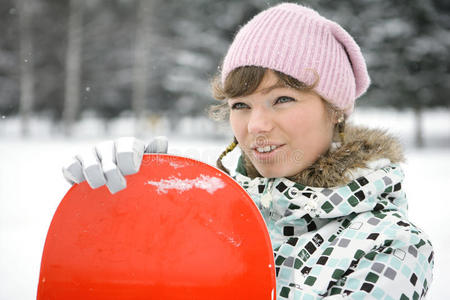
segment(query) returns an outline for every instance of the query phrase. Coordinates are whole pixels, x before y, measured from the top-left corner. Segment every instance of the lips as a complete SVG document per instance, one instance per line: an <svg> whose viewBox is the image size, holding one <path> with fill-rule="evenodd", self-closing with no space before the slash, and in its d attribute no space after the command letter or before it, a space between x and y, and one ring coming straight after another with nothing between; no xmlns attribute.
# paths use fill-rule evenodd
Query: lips
<svg viewBox="0 0 450 300"><path fill-rule="evenodd" d="M276 145L276 148L275 148L269 152L260 152L255 148L252 149L252 153L255 158L260 161L263 161L268 162L273 160L273 159L284 145L284 144L280 145Z"/></svg>
<svg viewBox="0 0 450 300"><path fill-rule="evenodd" d="M268 146L273 147L271 146L279 147L283 145L285 145L284 144L272 142L267 142L263 143L254 143L251 145L251 149L254 150L256 150L258 148L263 148Z"/></svg>
<svg viewBox="0 0 450 300"><path fill-rule="evenodd" d="M258 151L260 153L267 153L272 151L280 147L280 145L267 145L263 147L257 147L252 150L254 150Z"/></svg>

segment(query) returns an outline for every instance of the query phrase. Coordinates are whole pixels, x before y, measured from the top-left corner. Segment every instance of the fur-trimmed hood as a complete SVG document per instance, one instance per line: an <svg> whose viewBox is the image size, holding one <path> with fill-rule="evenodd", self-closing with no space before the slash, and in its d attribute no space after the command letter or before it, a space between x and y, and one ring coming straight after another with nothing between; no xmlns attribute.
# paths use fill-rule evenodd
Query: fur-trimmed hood
<svg viewBox="0 0 450 300"><path fill-rule="evenodd" d="M355 126L351 125L347 125L344 134L345 138L343 143L333 143L332 147L313 164L299 173L293 176L287 177L291 181L308 186L317 187L331 187L343 185L365 174L391 163L399 163L404 161L404 157L402 147L399 141L384 130ZM262 177L250 161L243 151L242 152L236 171L241 174L251 178Z"/></svg>

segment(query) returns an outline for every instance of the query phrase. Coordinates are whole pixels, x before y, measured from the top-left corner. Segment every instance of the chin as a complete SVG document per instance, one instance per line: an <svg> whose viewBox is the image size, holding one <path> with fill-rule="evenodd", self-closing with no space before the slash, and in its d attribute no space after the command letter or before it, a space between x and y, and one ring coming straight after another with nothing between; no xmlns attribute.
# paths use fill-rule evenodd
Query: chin
<svg viewBox="0 0 450 300"><path fill-rule="evenodd" d="M263 177L268 178L274 178L290 176L279 170L272 169L270 170L266 170L268 169L262 170L257 168L258 171Z"/></svg>
<svg viewBox="0 0 450 300"><path fill-rule="evenodd" d="M266 178L276 178L293 176L297 174L303 170L305 168L300 168L297 170L290 170L284 169L279 167L267 168L262 169L255 166L256 169L259 173L262 176Z"/></svg>

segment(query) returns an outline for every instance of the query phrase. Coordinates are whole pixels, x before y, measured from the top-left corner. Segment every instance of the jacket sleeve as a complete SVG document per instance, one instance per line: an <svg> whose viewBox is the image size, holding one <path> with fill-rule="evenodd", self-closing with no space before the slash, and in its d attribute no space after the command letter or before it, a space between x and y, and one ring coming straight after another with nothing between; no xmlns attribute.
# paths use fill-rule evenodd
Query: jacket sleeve
<svg viewBox="0 0 450 300"><path fill-rule="evenodd" d="M413 224L408 222L412 228L411 232L405 231L403 238L395 240L385 240L382 246L376 248L366 253L355 263L350 266L336 281L332 281L324 294L309 290L302 289L291 284L290 286L282 285L277 286L278 299L329 299L399 299L404 300L411 299L424 299L432 281L432 271L434 266L433 249L426 235L420 232Z"/></svg>
<svg viewBox="0 0 450 300"><path fill-rule="evenodd" d="M432 280L432 271L434 264L432 246L426 236L412 234L409 236L411 242L402 242L402 240L389 240L385 241L384 245L365 254L352 272L352 269L347 270L348 274L344 276L328 289L328 295L343 294L352 296L349 299L359 299L363 296L368 294L377 299L420 299L425 297ZM417 241L414 237L418 237Z"/></svg>

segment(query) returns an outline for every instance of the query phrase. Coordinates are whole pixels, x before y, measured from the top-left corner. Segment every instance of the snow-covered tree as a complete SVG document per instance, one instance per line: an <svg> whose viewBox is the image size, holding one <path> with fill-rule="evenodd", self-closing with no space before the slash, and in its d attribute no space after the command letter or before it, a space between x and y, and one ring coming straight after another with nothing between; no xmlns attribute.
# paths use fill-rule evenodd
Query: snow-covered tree
<svg viewBox="0 0 450 300"><path fill-rule="evenodd" d="M34 99L34 89L33 52L31 28L32 17L33 15L32 11L33 5L32 1L26 0L17 0L17 4L19 21L19 48L20 80L20 103L19 109L21 120L21 131L23 136L27 136L29 133L29 120L31 116Z"/></svg>
<svg viewBox="0 0 450 300"><path fill-rule="evenodd" d="M68 38L66 54L65 92L63 116L65 135L71 135L72 127L79 113L80 99L81 64L82 38L83 27L82 23L83 15L83 4L84 0L70 0L70 10L68 30Z"/></svg>

